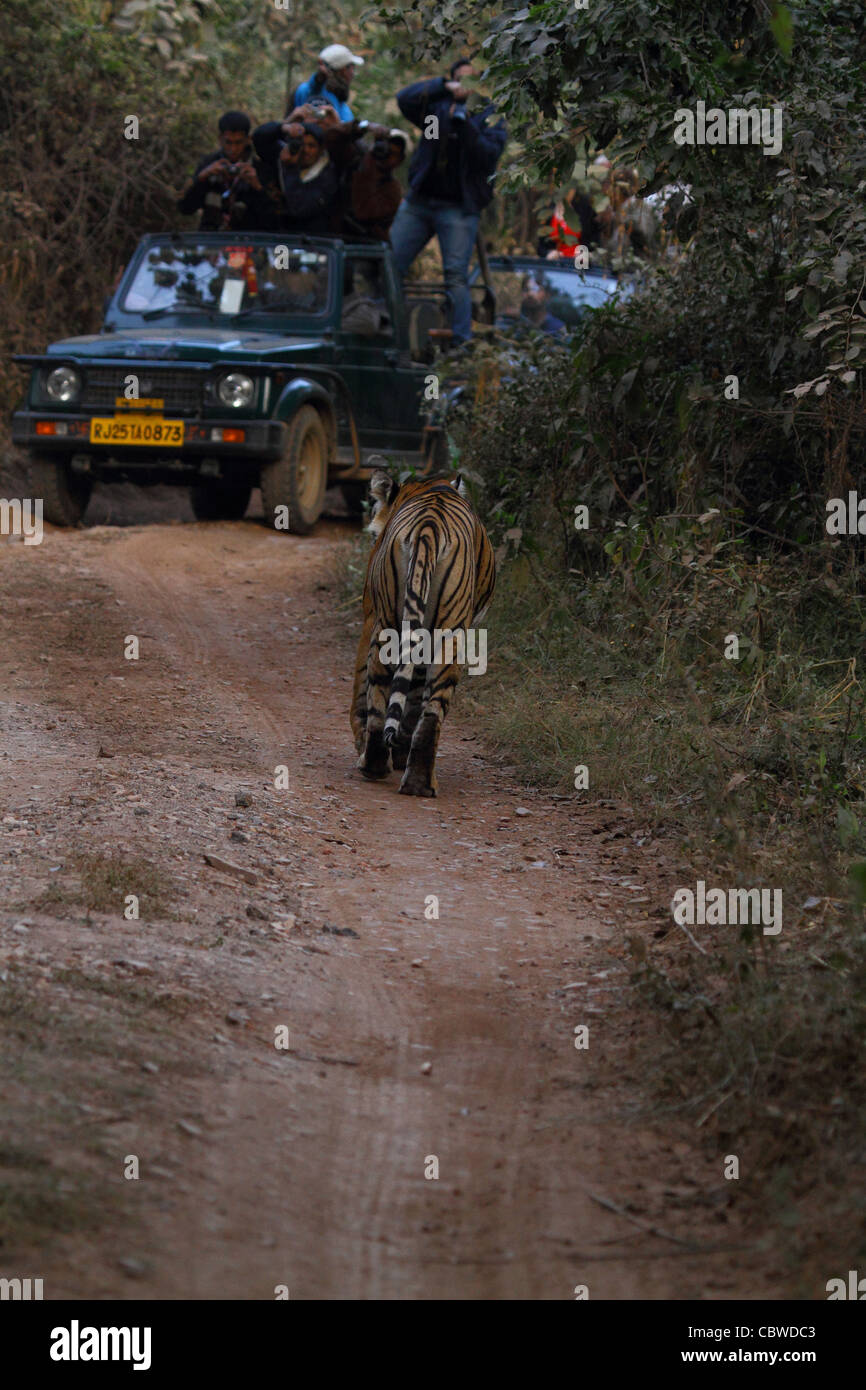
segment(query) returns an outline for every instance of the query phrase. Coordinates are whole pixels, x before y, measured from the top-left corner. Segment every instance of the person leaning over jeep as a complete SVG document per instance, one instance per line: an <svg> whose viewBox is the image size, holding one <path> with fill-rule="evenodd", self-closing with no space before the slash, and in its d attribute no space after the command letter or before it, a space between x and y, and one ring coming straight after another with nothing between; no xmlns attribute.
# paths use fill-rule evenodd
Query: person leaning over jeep
<svg viewBox="0 0 866 1390"><path fill-rule="evenodd" d="M177 210L185 215L200 211L199 230L220 230L224 228L243 230L265 229L269 224L269 204L263 184L261 167L253 155L249 118L244 112L228 111L221 116L218 123L220 148L202 159L196 168L191 182L176 204Z"/></svg>
<svg viewBox="0 0 866 1390"><path fill-rule="evenodd" d="M369 129L365 149L350 178L348 186L348 208L344 214L343 227L345 231L388 241L390 230L402 199L402 187L393 173L406 157L408 142L406 135L397 128L389 129L383 126L374 126Z"/></svg>
<svg viewBox="0 0 866 1390"><path fill-rule="evenodd" d="M253 135L253 143L266 171L266 179L276 178L283 195L283 202L278 213L278 229L311 234L329 233L332 229L340 181L325 146L325 134L321 126L313 122L289 121L283 122L269 122L257 128Z"/></svg>
<svg viewBox="0 0 866 1390"><path fill-rule="evenodd" d="M476 75L469 58L453 63L448 78L440 77L410 85L397 94L399 109L422 133L409 168L409 193L400 205L390 233L398 272L402 276L434 234L439 238L445 283L451 304L453 336L458 343L471 337L471 303L467 276L481 211L493 198L491 180L508 136L503 119L492 125L488 123L495 110L489 102L471 115L466 105L471 93L466 84Z"/></svg>
<svg viewBox="0 0 866 1390"><path fill-rule="evenodd" d="M356 120L325 125L325 144L340 179L340 190L334 230L347 235L362 236L388 241L390 228L402 198L402 188L393 173L406 157L409 138L400 130Z"/></svg>

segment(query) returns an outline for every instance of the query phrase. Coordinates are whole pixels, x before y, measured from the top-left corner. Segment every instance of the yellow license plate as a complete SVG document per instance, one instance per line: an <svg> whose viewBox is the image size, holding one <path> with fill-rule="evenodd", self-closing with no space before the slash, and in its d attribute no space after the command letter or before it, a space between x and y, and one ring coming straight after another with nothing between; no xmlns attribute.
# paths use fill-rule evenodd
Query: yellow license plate
<svg viewBox="0 0 866 1390"><path fill-rule="evenodd" d="M90 442L98 444L137 445L148 446L181 445L184 440L184 421L167 420L160 417L138 418L115 417L111 418L93 418L90 422Z"/></svg>

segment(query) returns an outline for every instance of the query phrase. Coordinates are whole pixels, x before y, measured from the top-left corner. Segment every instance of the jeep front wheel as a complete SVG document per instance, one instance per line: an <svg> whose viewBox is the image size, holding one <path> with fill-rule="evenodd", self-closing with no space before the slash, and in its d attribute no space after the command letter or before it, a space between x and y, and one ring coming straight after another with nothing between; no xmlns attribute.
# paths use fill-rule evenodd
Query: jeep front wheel
<svg viewBox="0 0 866 1390"><path fill-rule="evenodd" d="M321 513L327 484L328 463L327 440L322 420L314 407L306 405L299 409L289 424L286 445L281 458L261 468L261 490L266 524L297 534L310 534ZM287 524L283 524L277 510L283 507L287 509Z"/></svg>
<svg viewBox="0 0 866 1390"><path fill-rule="evenodd" d="M74 472L69 460L31 455L28 462L29 484L33 499L42 498L44 519L59 527L75 527L81 522L92 492L92 481L87 475Z"/></svg>

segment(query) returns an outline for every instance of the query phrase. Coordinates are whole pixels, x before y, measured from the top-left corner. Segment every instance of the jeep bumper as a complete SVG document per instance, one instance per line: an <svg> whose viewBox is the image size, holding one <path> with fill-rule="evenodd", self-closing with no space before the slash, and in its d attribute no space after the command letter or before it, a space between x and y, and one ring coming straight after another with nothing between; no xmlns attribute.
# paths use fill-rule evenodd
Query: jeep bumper
<svg viewBox="0 0 866 1390"><path fill-rule="evenodd" d="M183 420L183 441L175 443L104 443L91 441L91 416L68 413L54 414L42 411L18 410L12 416L12 440L15 445L33 451L63 454L87 454L103 463L119 460L128 465L137 461L152 464L155 459L179 459L193 464L204 457L269 461L277 459L283 451L286 429L282 421L245 419ZM149 417L143 413L135 418L137 423L149 424Z"/></svg>

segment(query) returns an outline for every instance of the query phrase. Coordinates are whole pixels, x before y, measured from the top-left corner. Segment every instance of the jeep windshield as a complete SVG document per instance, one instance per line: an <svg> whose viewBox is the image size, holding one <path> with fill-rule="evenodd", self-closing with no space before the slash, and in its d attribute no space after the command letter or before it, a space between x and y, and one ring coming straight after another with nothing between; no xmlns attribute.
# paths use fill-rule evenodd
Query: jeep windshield
<svg viewBox="0 0 866 1390"><path fill-rule="evenodd" d="M272 245L252 244L177 243L167 239L164 244L150 245L119 305L121 312L141 315L145 320L191 312L234 318L259 313L304 317L323 315L327 310L329 298L330 257L327 252L297 247L276 239Z"/></svg>
<svg viewBox="0 0 866 1390"><path fill-rule="evenodd" d="M499 327L528 326L540 322L547 315L558 321L569 331L577 327L586 312L603 306L618 292L625 298L632 288L605 277L582 274L570 268L561 268L554 264L532 263L516 264L491 259L490 278L496 298L497 322Z"/></svg>

